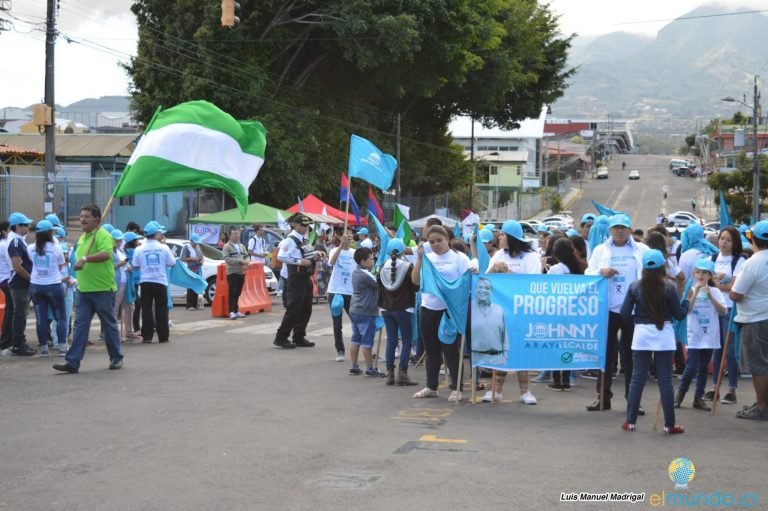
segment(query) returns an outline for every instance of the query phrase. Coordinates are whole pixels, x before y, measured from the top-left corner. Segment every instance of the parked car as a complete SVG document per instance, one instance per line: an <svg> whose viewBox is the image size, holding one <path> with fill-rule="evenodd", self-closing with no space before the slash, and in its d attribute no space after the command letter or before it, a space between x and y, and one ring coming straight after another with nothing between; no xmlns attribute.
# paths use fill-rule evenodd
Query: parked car
<svg viewBox="0 0 768 511"><path fill-rule="evenodd" d="M629 180L638 180L640 179L640 175L638 170L630 170L628 177Z"/></svg>
<svg viewBox="0 0 768 511"><path fill-rule="evenodd" d="M678 167L674 170L674 174L679 177L687 177L691 176L691 169L688 167Z"/></svg>
<svg viewBox="0 0 768 511"><path fill-rule="evenodd" d="M703 226L705 231L719 233L720 229L720 223L719 221L717 222L711 222L707 223Z"/></svg>
<svg viewBox="0 0 768 511"><path fill-rule="evenodd" d="M669 214L669 220L671 221L673 217L685 217L689 218L689 222L695 222L704 225L707 221L701 217L699 217L693 213L688 211L677 211Z"/></svg>
<svg viewBox="0 0 768 511"><path fill-rule="evenodd" d="M561 224L565 224L572 228L574 224L574 219L568 215L562 214L557 214L541 219L540 222L547 224L551 222L556 222Z"/></svg>
<svg viewBox="0 0 768 511"><path fill-rule="evenodd" d="M606 167L600 167L597 172L596 179L608 179L608 168Z"/></svg>

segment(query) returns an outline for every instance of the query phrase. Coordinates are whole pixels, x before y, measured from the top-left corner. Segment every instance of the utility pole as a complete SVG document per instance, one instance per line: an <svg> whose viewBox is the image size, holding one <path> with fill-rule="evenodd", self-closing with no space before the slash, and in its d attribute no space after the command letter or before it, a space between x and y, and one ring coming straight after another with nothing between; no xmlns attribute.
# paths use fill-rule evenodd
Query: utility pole
<svg viewBox="0 0 768 511"><path fill-rule="evenodd" d="M476 169L474 159L475 146L474 129L474 117L471 117L471 128L470 151L470 162L472 169L472 181L470 184L469 207L469 210L474 212L473 205L474 194L475 190L476 174Z"/></svg>
<svg viewBox="0 0 768 511"><path fill-rule="evenodd" d="M758 139L758 120L760 113L760 105L759 107L760 96L757 83L758 76L755 74L754 81L753 104L753 123L754 141L753 164L753 215L754 222L759 222L761 218L760 214L761 210L760 205L760 167L759 163L760 149L760 145Z"/></svg>
<svg viewBox="0 0 768 511"><path fill-rule="evenodd" d="M400 139L401 119L401 115L398 111L397 115L396 138L396 156L397 162L396 185L396 203L400 203L401 199L401 162Z"/></svg>
<svg viewBox="0 0 768 511"><path fill-rule="evenodd" d="M56 126L55 119L54 82L55 73L54 58L55 40L56 36L55 21L56 0L47 0L46 36L45 59L45 103L50 108L51 116L51 123L45 126L45 153L44 206L43 210L45 214L53 212L54 186L56 175L55 148L55 130Z"/></svg>

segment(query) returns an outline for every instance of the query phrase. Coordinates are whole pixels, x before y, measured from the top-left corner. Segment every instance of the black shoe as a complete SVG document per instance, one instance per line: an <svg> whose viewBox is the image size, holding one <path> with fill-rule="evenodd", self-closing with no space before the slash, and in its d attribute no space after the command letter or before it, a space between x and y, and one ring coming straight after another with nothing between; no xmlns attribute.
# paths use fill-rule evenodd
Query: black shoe
<svg viewBox="0 0 768 511"><path fill-rule="evenodd" d="M304 338L302 339L294 340L293 343L296 347L300 347L305 348L314 347L315 343Z"/></svg>
<svg viewBox="0 0 768 511"><path fill-rule="evenodd" d="M78 373L79 369L71 366L65 363L66 364L55 364L52 366L55 370L72 374L74 374Z"/></svg>
<svg viewBox="0 0 768 511"><path fill-rule="evenodd" d="M110 370L114 370L121 369L123 365L123 359L121 358L119 359L115 359L110 362L109 367Z"/></svg>
<svg viewBox="0 0 768 511"><path fill-rule="evenodd" d="M597 380L600 376L600 371L594 370L586 370L581 373L582 378L593 379Z"/></svg>
<svg viewBox="0 0 768 511"><path fill-rule="evenodd" d="M37 353L37 351L26 344L22 346L17 348L12 348L11 353L14 356L31 356Z"/></svg>
<svg viewBox="0 0 768 511"><path fill-rule="evenodd" d="M601 411L599 398L592 404L587 406L586 409L588 411ZM605 400L603 410L606 411L611 409L611 401L609 400Z"/></svg>
<svg viewBox="0 0 768 511"><path fill-rule="evenodd" d="M273 342L273 344L277 347L285 349L292 349L297 348L295 344L286 339L278 339L276 338Z"/></svg>
<svg viewBox="0 0 768 511"><path fill-rule="evenodd" d="M702 398L703 399L708 401L712 401L714 398L714 391L707 391Z"/></svg>
<svg viewBox="0 0 768 511"><path fill-rule="evenodd" d="M645 416L646 414L645 410L644 410L641 405L638 409L638 416Z"/></svg>
<svg viewBox="0 0 768 511"><path fill-rule="evenodd" d="M168 343L169 341L169 339L164 339L166 340L160 340L157 342L162 343Z"/></svg>
<svg viewBox="0 0 768 511"><path fill-rule="evenodd" d="M693 408L696 409L706 411L711 411L711 407L708 405L706 403L701 397L695 397L693 403Z"/></svg>

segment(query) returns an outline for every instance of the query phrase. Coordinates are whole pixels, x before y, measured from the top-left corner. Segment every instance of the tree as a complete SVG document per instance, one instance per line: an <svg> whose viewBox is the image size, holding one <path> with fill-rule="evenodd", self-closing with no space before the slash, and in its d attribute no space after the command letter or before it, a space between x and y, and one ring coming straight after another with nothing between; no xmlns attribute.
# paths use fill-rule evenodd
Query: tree
<svg viewBox="0 0 768 511"><path fill-rule="evenodd" d="M519 119L538 116L542 106L560 97L572 72L565 61L572 37L560 37L556 18L547 7L528 0L423 0L419 2L395 2L388 0L242 0L241 26L231 31L219 27L219 3L188 0L135 0L132 10L137 16L139 35L138 55L125 67L132 82L132 107L137 117L147 123L158 105L170 106L191 99L208 99L237 118L261 119L268 131L266 161L251 191L251 198L284 207L295 201L295 195L313 192L331 202L336 202L340 172L346 170L350 133L371 139L383 152L395 153L396 114L401 114L401 179L403 188L416 192L440 193L467 184L472 172L461 148L454 145L446 127L453 115L471 115L485 124L512 128Z"/></svg>
<svg viewBox="0 0 768 511"><path fill-rule="evenodd" d="M731 216L734 221L742 220L748 221L752 213L752 207L751 202L753 186L752 170L753 166L752 159L747 157L746 153L740 153L736 161L736 170L729 172L718 172L711 175L708 179L708 184L716 193L716 201L719 206L719 191L723 191L727 203L729 207ZM762 203L768 192L768 159L765 155L761 155L759 160L760 172L760 198Z"/></svg>

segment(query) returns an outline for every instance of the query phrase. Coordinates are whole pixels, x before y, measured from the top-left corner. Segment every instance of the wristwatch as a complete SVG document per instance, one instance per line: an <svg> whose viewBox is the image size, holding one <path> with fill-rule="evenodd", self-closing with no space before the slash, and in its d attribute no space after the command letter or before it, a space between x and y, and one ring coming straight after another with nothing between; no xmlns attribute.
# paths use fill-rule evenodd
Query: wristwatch
<svg viewBox="0 0 768 511"><path fill-rule="evenodd" d="M80 260L83 264L87 263L87 256L83 256Z"/></svg>

